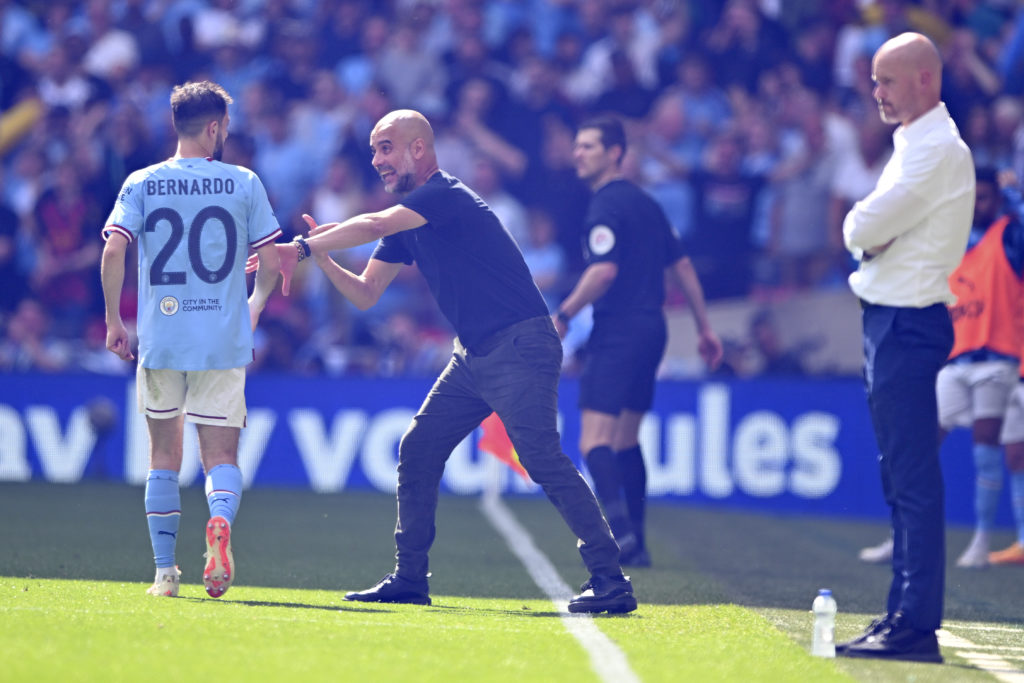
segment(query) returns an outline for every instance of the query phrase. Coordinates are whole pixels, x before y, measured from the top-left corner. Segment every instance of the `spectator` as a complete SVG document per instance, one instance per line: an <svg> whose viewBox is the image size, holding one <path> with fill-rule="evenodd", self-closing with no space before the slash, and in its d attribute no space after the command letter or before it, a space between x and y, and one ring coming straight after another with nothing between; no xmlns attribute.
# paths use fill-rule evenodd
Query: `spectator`
<svg viewBox="0 0 1024 683"><path fill-rule="evenodd" d="M564 294L563 289L563 275L565 271L565 254L556 240L556 229L552 217L543 209L531 208L528 213L528 228L526 239L519 243L521 251L536 285L541 292L549 311L553 310Z"/></svg>
<svg viewBox="0 0 1024 683"><path fill-rule="evenodd" d="M527 212L523 204L506 190L503 184L503 179L496 163L488 158L479 158L474 165L473 171L470 175L469 183L495 214L519 246L529 240L529 229Z"/></svg>
<svg viewBox="0 0 1024 683"><path fill-rule="evenodd" d="M379 79L378 66L388 41L390 26L386 17L378 14L367 17L361 27L358 51L341 58L336 65L336 71L345 90L354 95L360 95Z"/></svg>
<svg viewBox="0 0 1024 683"><path fill-rule="evenodd" d="M718 135L711 141L707 156L707 166L692 173L690 177L695 191L694 227L687 250L690 255L708 300L746 296L750 291L753 273L754 246L751 232L757 199L766 184L765 176L747 175L742 172L742 140L737 131L729 130Z"/></svg>
<svg viewBox="0 0 1024 683"><path fill-rule="evenodd" d="M776 65L787 52L787 37L781 26L764 15L753 0L728 0L717 23L706 36L705 44L716 71L715 82L720 84L728 90L737 89L748 92L754 92L761 72Z"/></svg>
<svg viewBox="0 0 1024 683"><path fill-rule="evenodd" d="M660 204L672 226L682 238L688 237L692 227L693 191L687 179L689 170L688 159L697 155L691 154L685 134L686 128L686 117L682 96L677 93L670 92L661 96L654 105L647 122L646 133L640 141L640 174L642 187Z"/></svg>
<svg viewBox="0 0 1024 683"><path fill-rule="evenodd" d="M648 91L657 86L657 53L660 47L656 27L642 12L631 7L627 4L609 6L606 16L600 18L602 37L588 46L582 55L580 62L567 84L567 92L574 100L584 103L591 103L598 99L608 83L625 78L635 81L637 91ZM592 18L596 23L603 3L585 3L593 12Z"/></svg>
<svg viewBox="0 0 1024 683"><path fill-rule="evenodd" d="M21 300L7 324L5 336L0 341L0 370L7 372L26 372L30 371L59 372L69 368L71 364L72 352L70 345L66 342L56 338L50 334L51 319L46 308L37 300L30 297Z"/></svg>
<svg viewBox="0 0 1024 683"><path fill-rule="evenodd" d="M830 137L826 128L826 118L816 95L810 90L791 93L786 102L799 140L797 150L779 164L772 172L773 189L775 197L768 250L775 274L774 285L785 291L819 286L824 280L833 259L830 250L838 245L829 240L829 211L832 183L840 156L838 141Z"/></svg>
<svg viewBox="0 0 1024 683"><path fill-rule="evenodd" d="M265 113L255 134L256 141L255 170L265 182L271 202L284 230L293 233L301 229L300 215L302 211L301 201L315 181L314 172L299 139L292 134L288 117L290 109L284 105L269 108Z"/></svg>
<svg viewBox="0 0 1024 683"><path fill-rule="evenodd" d="M683 122L684 126L682 146L679 150L683 157L682 162L693 168L700 165L705 142L730 121L733 113L725 92L716 85L708 56L696 48L685 56L679 66L677 82L669 86L669 91L678 96L678 100L683 109Z"/></svg>
<svg viewBox="0 0 1024 683"><path fill-rule="evenodd" d="M46 107L64 107L70 110L80 110L93 94L94 86L83 74L81 68L73 60L66 46L57 43L42 64L42 69L37 86L39 94Z"/></svg>
<svg viewBox="0 0 1024 683"><path fill-rule="evenodd" d="M111 11L110 0L89 0L86 4L85 12L90 26L90 44L81 61L84 71L94 77L109 81L122 81L139 66L141 55L140 47L135 35L114 25Z"/></svg>
<svg viewBox="0 0 1024 683"><path fill-rule="evenodd" d="M749 328L753 347L760 359L760 368L757 374L761 376L802 376L807 374L800 351L796 348L788 348L783 346L775 317L771 311L767 309L758 310L751 318Z"/></svg>
<svg viewBox="0 0 1024 683"><path fill-rule="evenodd" d="M357 55L360 50L361 28L367 14L370 3L363 0L336 0L317 3L318 20L315 25L321 27L317 41L321 46L320 57L321 68L333 69L343 60Z"/></svg>
<svg viewBox="0 0 1024 683"><path fill-rule="evenodd" d="M409 21L404 21L394 30L382 51L377 69L377 76L389 91L397 106L408 106L434 115L443 113L447 108L444 98L446 75L436 56L425 50L421 31Z"/></svg>
<svg viewBox="0 0 1024 683"><path fill-rule="evenodd" d="M629 118L640 119L648 113L655 95L653 90L644 86L638 79L633 64L625 53L617 50L610 55L611 73L610 86L602 92L593 104L593 110L600 112L613 112Z"/></svg>
<svg viewBox="0 0 1024 683"><path fill-rule="evenodd" d="M512 179L518 179L525 173L528 161L527 156L507 135L506 131L516 129L516 121L500 100L501 94L491 82L482 78L473 78L466 82L460 92L457 105L452 114L451 122L460 136L464 137L476 152L495 161L503 174Z"/></svg>
<svg viewBox="0 0 1024 683"><path fill-rule="evenodd" d="M958 28L953 31L951 38L945 48L943 57L945 64L943 72L943 98L954 120L962 126L973 103L988 103L1001 92L1002 84L996 69L979 54L976 35L969 28Z"/></svg>
<svg viewBox="0 0 1024 683"><path fill-rule="evenodd" d="M332 159L340 152L345 134L355 115L355 105L347 96L333 72L326 70L320 70L312 77L310 98L296 102L293 107L291 127L310 159L316 166L315 175L322 178Z"/></svg>
<svg viewBox="0 0 1024 683"><path fill-rule="evenodd" d="M18 215L5 203L0 200L0 324L15 310L25 293L25 276L20 266L19 260L17 235L18 231Z"/></svg>
<svg viewBox="0 0 1024 683"><path fill-rule="evenodd" d="M44 191L37 202L34 213L38 232L38 262L32 275L31 286L39 301L54 317L55 333L68 338L81 337L88 314L100 310L96 289L95 270L98 266L101 246L93 231L103 222L102 208L91 195L83 191L80 175L76 163L67 159L56 168L51 186Z"/></svg>

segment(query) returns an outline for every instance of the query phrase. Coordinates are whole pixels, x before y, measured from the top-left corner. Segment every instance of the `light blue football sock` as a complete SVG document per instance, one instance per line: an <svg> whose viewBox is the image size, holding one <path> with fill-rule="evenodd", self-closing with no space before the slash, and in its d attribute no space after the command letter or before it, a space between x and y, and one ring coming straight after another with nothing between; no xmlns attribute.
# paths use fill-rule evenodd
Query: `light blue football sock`
<svg viewBox="0 0 1024 683"><path fill-rule="evenodd" d="M994 527L1001 493L1003 476L1003 455L1001 446L982 444L974 444L973 452L976 474L975 508L976 512L976 528L980 531L991 531Z"/></svg>
<svg viewBox="0 0 1024 683"><path fill-rule="evenodd" d="M1013 513L1017 526L1018 542L1024 545L1024 471L1019 471L1010 473L1010 483Z"/></svg>
<svg viewBox="0 0 1024 683"><path fill-rule="evenodd" d="M211 469L207 475L205 486L206 495L211 517L218 516L224 517L232 526L239 507L242 489L242 475L238 466L227 464L222 464Z"/></svg>
<svg viewBox="0 0 1024 683"><path fill-rule="evenodd" d="M153 469L149 471L145 489L145 508L156 568L165 568L175 566L176 537L179 529L180 515L180 494L177 471Z"/></svg>

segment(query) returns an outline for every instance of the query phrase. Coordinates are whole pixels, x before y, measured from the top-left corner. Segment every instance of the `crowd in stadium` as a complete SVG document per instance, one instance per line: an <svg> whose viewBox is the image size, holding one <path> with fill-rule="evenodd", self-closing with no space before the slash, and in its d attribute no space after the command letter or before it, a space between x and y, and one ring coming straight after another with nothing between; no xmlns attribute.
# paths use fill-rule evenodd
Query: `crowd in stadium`
<svg viewBox="0 0 1024 683"><path fill-rule="evenodd" d="M251 168L262 178L287 239L306 230L303 212L325 223L391 205L369 163L368 132L380 116L395 108L417 108L434 122L440 165L479 192L514 236L549 304L558 303L583 266L579 236L588 195L573 171L574 126L597 112L615 112L628 126L627 174L657 198L685 240L710 302L739 297L769 298L807 289L844 288L852 264L842 244L841 222L850 205L871 191L891 151L891 127L881 124L872 92L870 56L886 39L909 29L926 33L940 46L944 63L943 99L979 165L1024 171L1024 10L1008 0L469 0L0 0L0 372L79 370L127 374L134 369L107 351L99 275L100 231L126 174L173 155L175 138L167 111L172 85L205 78L222 84L235 98L224 160ZM363 313L344 302L317 269L309 268L287 299L275 294L261 320L253 372L401 375L435 374L451 353L451 335L415 268L406 268L378 305ZM335 254L337 261L359 272L372 247ZM126 320L134 319L135 289L127 283L122 307Z"/></svg>

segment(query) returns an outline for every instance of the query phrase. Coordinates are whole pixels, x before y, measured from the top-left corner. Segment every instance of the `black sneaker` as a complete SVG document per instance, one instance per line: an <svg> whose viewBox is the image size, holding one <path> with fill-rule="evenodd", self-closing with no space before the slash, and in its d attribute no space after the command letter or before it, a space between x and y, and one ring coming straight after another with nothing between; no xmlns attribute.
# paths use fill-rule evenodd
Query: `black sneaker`
<svg viewBox="0 0 1024 683"><path fill-rule="evenodd" d="M860 642L848 645L841 652L837 650L838 655L854 658L872 658L921 662L942 663L943 659L940 652L935 631L914 629L907 621L902 612L896 612L887 624L879 633L869 636Z"/></svg>
<svg viewBox="0 0 1024 683"><path fill-rule="evenodd" d="M427 580L416 582L406 579L390 572L382 578L376 585L369 589L358 592L349 592L344 596L344 600L351 601L414 604L419 605L431 605Z"/></svg>
<svg viewBox="0 0 1024 683"><path fill-rule="evenodd" d="M611 614L627 613L637 609L637 602L633 594L632 586L628 578L620 574L616 577L594 576L580 587L580 594L572 597L568 604L568 610L572 613L596 613L607 612Z"/></svg>

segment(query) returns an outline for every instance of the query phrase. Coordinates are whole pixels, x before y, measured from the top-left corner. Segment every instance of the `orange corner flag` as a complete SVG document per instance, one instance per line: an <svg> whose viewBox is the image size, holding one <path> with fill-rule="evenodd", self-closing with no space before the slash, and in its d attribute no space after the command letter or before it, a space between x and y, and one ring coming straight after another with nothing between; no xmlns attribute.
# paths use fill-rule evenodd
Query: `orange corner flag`
<svg viewBox="0 0 1024 683"><path fill-rule="evenodd" d="M505 428L497 413L491 413L481 424L483 432L478 444L479 449L489 453L499 460L505 463L525 480L530 481L529 476L519 459L518 455L508 436Z"/></svg>

